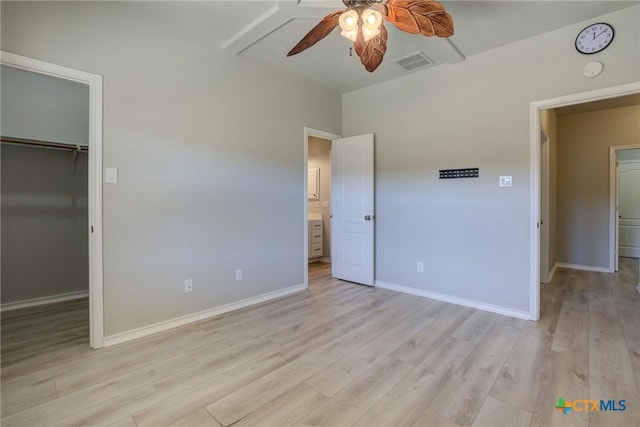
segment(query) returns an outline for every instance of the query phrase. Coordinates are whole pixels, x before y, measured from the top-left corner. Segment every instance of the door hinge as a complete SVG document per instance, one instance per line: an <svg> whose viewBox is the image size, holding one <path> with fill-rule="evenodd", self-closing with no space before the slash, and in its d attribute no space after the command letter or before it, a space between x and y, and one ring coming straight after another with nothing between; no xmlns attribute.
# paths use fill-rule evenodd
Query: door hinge
<svg viewBox="0 0 640 427"><path fill-rule="evenodd" d="M90 232L93 233L94 232L94 228L92 224L90 227Z"/></svg>

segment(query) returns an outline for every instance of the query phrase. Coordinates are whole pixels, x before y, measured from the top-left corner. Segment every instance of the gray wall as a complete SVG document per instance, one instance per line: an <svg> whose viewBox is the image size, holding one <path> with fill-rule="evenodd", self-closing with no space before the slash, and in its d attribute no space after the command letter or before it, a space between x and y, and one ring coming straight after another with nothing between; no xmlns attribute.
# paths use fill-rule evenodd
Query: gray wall
<svg viewBox="0 0 640 427"><path fill-rule="evenodd" d="M609 170L609 146L638 144L640 140L640 105L585 113L558 116L558 262L605 268L609 268L610 241L609 224L610 217Z"/></svg>
<svg viewBox="0 0 640 427"><path fill-rule="evenodd" d="M320 200L316 201L313 200L308 202L308 213L321 213L323 217L323 257L331 259L331 220L330 216L331 212L330 204L331 200L331 141L312 136L308 137L308 168L320 168L320 190L319 192ZM329 207L322 207L322 201L329 201Z"/></svg>
<svg viewBox="0 0 640 427"><path fill-rule="evenodd" d="M346 94L343 98L343 136L376 132L376 279L383 281L529 312L530 160L530 127L529 110L531 102L640 80L640 7L634 7L473 56L456 65L436 67L395 80ZM616 40L602 53L588 58L575 52L573 42L578 31L589 23L601 20L610 23L616 28ZM480 179L438 180L438 168L480 167ZM590 60L603 61L606 70L597 78L587 79L582 76L583 65ZM499 175L513 175L513 188L499 188ZM425 274L416 273L416 261L425 262Z"/></svg>
<svg viewBox="0 0 640 427"><path fill-rule="evenodd" d="M89 89L86 85L62 79L5 66L1 66L1 82L2 94L1 101L2 135L22 138L70 143L84 145L88 144L89 120Z"/></svg>
<svg viewBox="0 0 640 427"><path fill-rule="evenodd" d="M75 175L69 174L69 152L57 150L2 144L1 151L1 268L2 272L1 291L2 304L57 295L71 292L88 290L88 186L87 153L80 153L77 158Z"/></svg>
<svg viewBox="0 0 640 427"><path fill-rule="evenodd" d="M339 134L341 124L340 96L304 79L221 50L222 40L203 39L196 25L176 25L169 21L175 14L159 13L167 8L179 12L179 5L150 2L2 2L2 48L11 52L103 75L104 79L104 166L119 168L119 184L104 186L104 256L105 332L106 336L304 283L303 245L304 239L304 126ZM192 277L194 292L183 293L183 281ZM244 281L235 283L236 268L244 268Z"/></svg>

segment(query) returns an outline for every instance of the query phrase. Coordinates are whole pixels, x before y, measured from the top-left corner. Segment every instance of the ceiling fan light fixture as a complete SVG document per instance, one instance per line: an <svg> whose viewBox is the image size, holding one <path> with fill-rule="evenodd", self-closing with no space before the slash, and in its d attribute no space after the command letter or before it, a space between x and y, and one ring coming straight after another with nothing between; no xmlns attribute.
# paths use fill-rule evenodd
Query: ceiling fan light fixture
<svg viewBox="0 0 640 427"><path fill-rule="evenodd" d="M339 24L342 30L341 35L355 42L357 38L358 32L358 24L359 18L358 13L352 9L345 12L340 16L339 20Z"/></svg>
<svg viewBox="0 0 640 427"><path fill-rule="evenodd" d="M382 14L378 11L374 9L368 8L362 11L362 28L364 40L368 41L372 38L380 34L380 27L382 23Z"/></svg>
<svg viewBox="0 0 640 427"><path fill-rule="evenodd" d="M387 49L388 32L382 21L386 20L401 31L412 34L421 34L428 37L436 36L441 37L451 37L454 33L454 26L452 17L448 14L442 4L435 0L342 0L346 7L345 11L337 10L328 14L291 49L287 56L292 56L304 51L329 35L336 27L341 26L341 35L352 41L357 55L367 71L372 72L381 64Z"/></svg>

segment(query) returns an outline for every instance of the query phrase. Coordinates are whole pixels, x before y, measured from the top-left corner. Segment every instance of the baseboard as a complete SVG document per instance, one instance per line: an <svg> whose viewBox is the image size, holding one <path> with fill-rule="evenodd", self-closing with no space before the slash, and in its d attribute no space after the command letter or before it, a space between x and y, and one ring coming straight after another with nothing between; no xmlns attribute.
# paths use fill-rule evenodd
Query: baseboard
<svg viewBox="0 0 640 427"><path fill-rule="evenodd" d="M51 296L13 302L0 305L0 312L10 311L13 310L38 306L54 303L86 298L90 295L88 291L77 291Z"/></svg>
<svg viewBox="0 0 640 427"><path fill-rule="evenodd" d="M105 347L111 346L150 335L165 331L191 323L203 320L236 310L244 308L307 289L304 284L299 284L294 286L260 295L214 308L164 321L132 330L105 337L104 342Z"/></svg>
<svg viewBox="0 0 640 427"><path fill-rule="evenodd" d="M548 283L550 283L552 281L557 269L558 267L559 269L559 264L556 262L552 268L548 275Z"/></svg>
<svg viewBox="0 0 640 427"><path fill-rule="evenodd" d="M447 295L401 285L394 284L380 281L375 281L375 286L386 289L445 302L453 304L477 309L490 312L521 319L530 320L531 317L529 312L522 311L471 300L451 296Z"/></svg>
<svg viewBox="0 0 640 427"><path fill-rule="evenodd" d="M589 271L597 272L612 273L612 271L608 268L592 266L574 264L566 263L556 263L556 267L561 268Z"/></svg>
<svg viewBox="0 0 640 427"><path fill-rule="evenodd" d="M323 257L319 259L319 262L326 263L326 264L330 264L331 262L330 258L326 257Z"/></svg>

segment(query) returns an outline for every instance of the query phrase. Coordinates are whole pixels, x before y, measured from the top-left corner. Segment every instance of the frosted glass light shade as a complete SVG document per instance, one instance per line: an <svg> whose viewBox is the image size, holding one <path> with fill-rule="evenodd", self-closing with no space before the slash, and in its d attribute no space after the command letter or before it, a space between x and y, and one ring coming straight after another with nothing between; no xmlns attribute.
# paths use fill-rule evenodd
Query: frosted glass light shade
<svg viewBox="0 0 640 427"><path fill-rule="evenodd" d="M342 14L339 19L339 24L342 30L341 35L355 42L357 38L358 28L358 22L359 18L358 13L354 10L348 10Z"/></svg>
<svg viewBox="0 0 640 427"><path fill-rule="evenodd" d="M364 40L368 41L372 38L380 34L380 26L382 22L382 17L381 13L376 10L372 9L365 9L362 13L362 19L363 23L362 28Z"/></svg>

